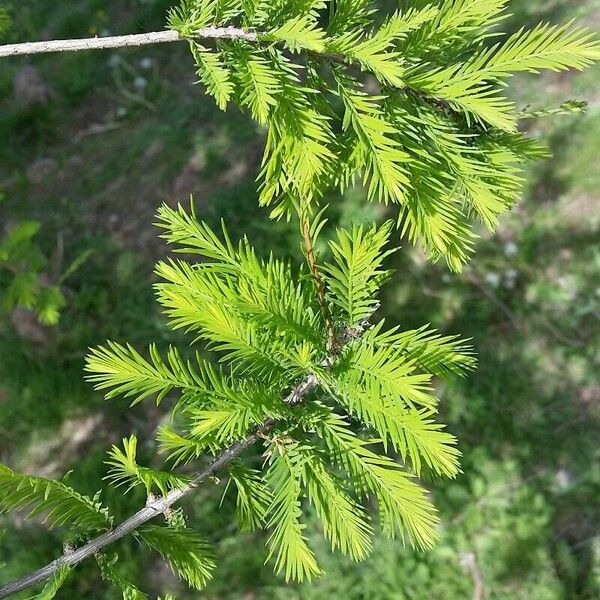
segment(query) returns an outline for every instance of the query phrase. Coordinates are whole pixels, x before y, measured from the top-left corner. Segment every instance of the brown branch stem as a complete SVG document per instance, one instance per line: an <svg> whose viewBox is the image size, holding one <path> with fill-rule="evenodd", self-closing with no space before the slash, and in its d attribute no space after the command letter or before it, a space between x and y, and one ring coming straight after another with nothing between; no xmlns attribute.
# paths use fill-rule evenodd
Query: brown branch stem
<svg viewBox="0 0 600 600"><path fill-rule="evenodd" d="M311 234L310 222L305 214L300 214L300 226L305 249L306 258L315 286L327 331L329 352L334 356L338 354L338 344L332 315L326 300L325 287L321 273L316 259L314 246Z"/></svg>

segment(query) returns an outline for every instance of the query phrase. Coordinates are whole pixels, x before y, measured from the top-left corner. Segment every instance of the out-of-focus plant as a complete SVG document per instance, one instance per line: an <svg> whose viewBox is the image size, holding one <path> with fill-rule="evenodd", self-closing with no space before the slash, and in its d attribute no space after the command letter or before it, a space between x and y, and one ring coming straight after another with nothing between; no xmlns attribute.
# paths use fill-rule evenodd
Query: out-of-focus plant
<svg viewBox="0 0 600 600"><path fill-rule="evenodd" d="M2 36L7 29L11 26L12 20L11 16L7 8L0 5L0 36Z"/></svg>
<svg viewBox="0 0 600 600"><path fill-rule="evenodd" d="M61 310L65 304L65 299L59 285L50 283L45 273L48 266L48 260L36 242L36 237L40 228L40 223L33 221L24 221L15 225L0 241L0 294L3 310L8 312L18 307L34 310L41 324L48 325L56 325L59 320Z"/></svg>

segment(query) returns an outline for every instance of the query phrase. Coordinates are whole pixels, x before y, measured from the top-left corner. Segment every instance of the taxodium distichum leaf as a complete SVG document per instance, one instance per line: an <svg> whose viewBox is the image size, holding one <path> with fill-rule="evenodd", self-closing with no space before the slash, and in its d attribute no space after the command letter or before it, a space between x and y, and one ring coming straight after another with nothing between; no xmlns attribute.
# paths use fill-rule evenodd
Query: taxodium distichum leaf
<svg viewBox="0 0 600 600"><path fill-rule="evenodd" d="M189 42L201 83L223 111L235 105L264 128L264 155L259 177L259 201L276 216L297 220L303 264L262 255L247 238L232 240L225 223L216 230L181 206L159 208L156 225L175 254L156 265L156 296L171 327L187 334L190 347L142 350L116 339L90 350L86 363L87 379L111 401L168 403L171 420L157 428L159 457L149 458L133 434L108 451L106 481L126 492L137 487L145 492L148 504L118 526L97 497L86 497L64 483L22 475L0 466L0 511L18 510L44 516L46 524L79 530L89 541L48 569L47 598L55 594L80 559L94 554L103 579L131 599L148 597L119 571L118 556L101 550L126 534L133 534L145 550L159 553L178 577L199 590L210 580L217 561L208 541L191 527L183 510L170 507L217 473L235 499L236 517L241 530L264 530L269 562L286 580L305 581L321 575L319 559L311 547L304 513L311 505L332 548L359 562L369 557L376 529L423 550L433 547L438 537L439 519L422 477L455 477L460 471L458 441L438 420L437 377L462 376L475 366L471 346L457 336L438 333L427 325L407 330L378 318L380 287L392 276L389 261L402 235L459 271L475 248L477 220L491 230L519 198L525 161L546 156L544 146L518 130L518 120L581 110L582 104L570 100L557 108L517 110L505 93L512 73L586 68L600 56L600 47L594 36L576 25L543 25L502 37L506 0L442 0L388 12L365 0L249 0L185 0L170 12L169 26ZM366 201L389 204L385 223L336 229L324 243L327 211L323 198L353 185L362 187ZM262 461L245 462L251 447L261 450ZM145 524L160 514L167 523Z"/></svg>

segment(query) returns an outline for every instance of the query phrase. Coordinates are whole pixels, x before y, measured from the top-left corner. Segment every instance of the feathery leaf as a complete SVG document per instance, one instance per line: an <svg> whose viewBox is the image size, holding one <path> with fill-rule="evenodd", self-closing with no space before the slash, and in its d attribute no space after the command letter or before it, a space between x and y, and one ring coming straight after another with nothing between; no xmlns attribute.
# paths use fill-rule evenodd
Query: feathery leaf
<svg viewBox="0 0 600 600"><path fill-rule="evenodd" d="M189 529L174 529L170 527L152 526L146 526L138 530L139 537L151 548L160 553L163 558L169 565L173 572L195 589L202 589L212 577L212 572L215 567L214 557L209 545L200 535Z"/></svg>
<svg viewBox="0 0 600 600"><path fill-rule="evenodd" d="M288 445L281 452L275 448L271 455L272 461L267 474L267 480L273 492L273 498L268 512L270 516L268 526L274 529L268 541L269 551L268 559L275 558L275 572L280 573L284 572L286 580L309 581L320 573L315 557L308 546L303 532L306 526L300 522L302 511L300 506L301 490L301 480L303 468L301 455L293 445Z"/></svg>
<svg viewBox="0 0 600 600"><path fill-rule="evenodd" d="M95 499L91 499L79 493L62 482L17 473L0 464L0 512L19 511L29 511L26 518L31 518L38 515L44 515L44 521L50 528L66 525L85 531L103 530L111 526L112 519L107 510Z"/></svg>

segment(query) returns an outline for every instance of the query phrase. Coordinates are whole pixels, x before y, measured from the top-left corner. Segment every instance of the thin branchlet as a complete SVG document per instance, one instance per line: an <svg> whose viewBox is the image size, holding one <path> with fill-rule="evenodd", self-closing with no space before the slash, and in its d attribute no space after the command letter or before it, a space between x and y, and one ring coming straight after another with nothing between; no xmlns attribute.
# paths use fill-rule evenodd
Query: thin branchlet
<svg viewBox="0 0 600 600"><path fill-rule="evenodd" d="M315 287L324 321L326 326L328 338L328 348L330 353L334 356L339 352L339 345L337 340L334 321L326 298L325 287L316 257L311 232L310 223L304 212L300 216L300 225L303 241L306 259Z"/></svg>

